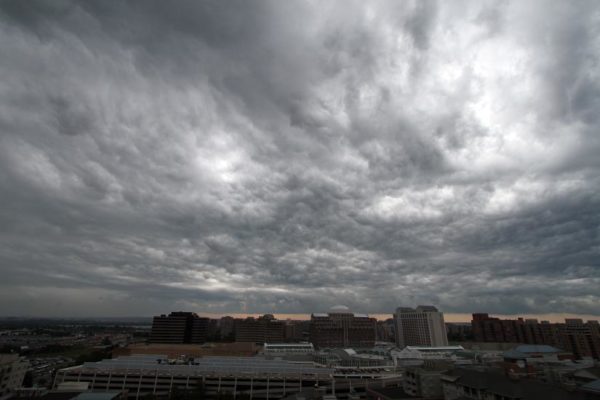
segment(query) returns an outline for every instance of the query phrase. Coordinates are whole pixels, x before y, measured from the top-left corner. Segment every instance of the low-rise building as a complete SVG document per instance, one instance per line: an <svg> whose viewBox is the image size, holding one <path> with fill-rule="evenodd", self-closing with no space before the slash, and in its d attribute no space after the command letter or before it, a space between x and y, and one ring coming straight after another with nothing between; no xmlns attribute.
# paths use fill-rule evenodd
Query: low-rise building
<svg viewBox="0 0 600 400"><path fill-rule="evenodd" d="M439 346L435 347L421 346L406 346L403 350L393 352L393 357L397 365L402 367L419 366L423 365L428 360L442 360L453 361L456 363L469 364L473 363L471 359L459 357L459 353L466 351L462 346Z"/></svg>
<svg viewBox="0 0 600 400"><path fill-rule="evenodd" d="M402 376L395 371L384 368L330 368L317 365L313 362L293 362L280 359L270 359L263 357L207 357L171 360L163 355L140 355L105 360L62 369L58 371L55 380L55 387L65 382L88 382L91 389L96 391L127 390L129 399L139 399L147 395L166 398L178 391L191 393L198 398L219 396L225 394L248 397L252 399L279 399L307 389L318 387L326 394L340 396L346 398L355 394L364 397L366 387L379 387L393 384L397 385Z"/></svg>
<svg viewBox="0 0 600 400"><path fill-rule="evenodd" d="M450 365L439 365L426 368L417 367L407 368L404 374L403 388L405 392L414 397L425 399L439 399L443 398L443 394L441 381L441 377L444 372Z"/></svg>
<svg viewBox="0 0 600 400"><path fill-rule="evenodd" d="M264 355L286 355L293 354L313 354L315 349L312 343L264 343L263 350Z"/></svg>
<svg viewBox="0 0 600 400"><path fill-rule="evenodd" d="M479 370L468 368L457 368L445 372L441 375L442 389L445 400L471 399L484 400L578 400L586 400L586 394L578 390L571 390L558 386L534 380L510 378L501 371L487 370Z"/></svg>
<svg viewBox="0 0 600 400"><path fill-rule="evenodd" d="M333 367L355 367L359 368L368 367L378 367L393 366L393 362L390 358L383 355L374 354L349 348L343 349L333 348L319 351L314 354L313 360L322 365Z"/></svg>
<svg viewBox="0 0 600 400"><path fill-rule="evenodd" d="M64 382L89 382L91 390L128 390L130 399L138 399L146 395L167 396L175 390L202 390L207 395L215 395L219 393L232 393L248 395L253 398L278 398L315 385L331 385L333 369L316 367L313 363L296 363L280 360L270 360L254 357L205 357L188 360L169 360L165 355L142 355L103 360L58 370L55 380L55 387Z"/></svg>

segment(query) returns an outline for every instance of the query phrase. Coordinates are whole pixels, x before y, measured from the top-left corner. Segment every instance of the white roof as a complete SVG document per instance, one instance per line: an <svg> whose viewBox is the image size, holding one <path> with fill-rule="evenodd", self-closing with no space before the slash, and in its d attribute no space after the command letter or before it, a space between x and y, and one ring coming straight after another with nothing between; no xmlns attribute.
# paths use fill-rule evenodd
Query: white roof
<svg viewBox="0 0 600 400"><path fill-rule="evenodd" d="M436 347L426 346L406 346L405 349L421 351L428 352L433 352L454 351L460 351L465 349L461 346L440 346Z"/></svg>

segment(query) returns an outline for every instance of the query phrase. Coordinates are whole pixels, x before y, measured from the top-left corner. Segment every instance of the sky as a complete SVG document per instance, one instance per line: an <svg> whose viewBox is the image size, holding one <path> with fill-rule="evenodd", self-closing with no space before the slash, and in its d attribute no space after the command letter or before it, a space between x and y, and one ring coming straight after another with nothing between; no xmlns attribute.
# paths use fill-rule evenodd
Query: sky
<svg viewBox="0 0 600 400"><path fill-rule="evenodd" d="M596 1L261 1L0 1L0 315L57 316L146 316L180 310L214 313L312 313L343 303L358 313L389 314L397 307L433 304L446 313L600 315L600 4Z"/></svg>

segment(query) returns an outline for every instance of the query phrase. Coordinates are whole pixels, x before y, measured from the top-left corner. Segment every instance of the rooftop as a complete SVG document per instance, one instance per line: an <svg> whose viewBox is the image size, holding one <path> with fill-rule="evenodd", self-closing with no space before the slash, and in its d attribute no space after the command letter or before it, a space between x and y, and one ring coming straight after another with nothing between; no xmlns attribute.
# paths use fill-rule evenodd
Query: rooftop
<svg viewBox="0 0 600 400"><path fill-rule="evenodd" d="M556 348L548 345L519 345L521 346L517 346L514 350L515 350L522 353L559 353L563 351L561 350Z"/></svg>
<svg viewBox="0 0 600 400"><path fill-rule="evenodd" d="M583 393L569 392L559 387L535 381L527 380L512 380L501 373L492 371L484 372L466 368L458 368L444 373L442 378L444 381L455 382L462 386L484 390L490 393L511 398L518 398L524 400L577 400L585 398Z"/></svg>
<svg viewBox="0 0 600 400"><path fill-rule="evenodd" d="M438 310L435 306L429 305L419 305L415 308L407 307L398 307L397 309L397 313L405 313L424 312L438 312Z"/></svg>
<svg viewBox="0 0 600 400"><path fill-rule="evenodd" d="M431 346L406 346L405 348L410 350L414 350L426 352L434 352L455 351L463 351L465 350L462 346L458 345L454 346L439 346L435 347Z"/></svg>
<svg viewBox="0 0 600 400"><path fill-rule="evenodd" d="M199 375L208 374L248 374L252 375L259 374L275 375L294 374L317 375L328 375L333 373L333 369L316 367L312 362L299 363L280 360L271 360L253 357L209 357L195 358L191 364L170 364L165 355L140 355L130 357L120 357L113 359L108 359L97 362L89 362L82 365L63 369L62 371L90 370L94 371L103 370L150 370L159 374L163 372L167 374L176 373Z"/></svg>

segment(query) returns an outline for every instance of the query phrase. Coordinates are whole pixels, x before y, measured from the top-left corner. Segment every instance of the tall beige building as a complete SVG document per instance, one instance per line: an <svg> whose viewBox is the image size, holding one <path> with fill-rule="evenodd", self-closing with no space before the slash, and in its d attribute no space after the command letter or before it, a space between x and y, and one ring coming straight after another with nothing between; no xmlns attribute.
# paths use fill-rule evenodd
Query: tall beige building
<svg viewBox="0 0 600 400"><path fill-rule="evenodd" d="M396 343L399 348L403 348L407 346L447 346L448 343L445 324L442 312L438 311L436 307L419 305L416 309L403 307L399 307L394 315L396 331Z"/></svg>

